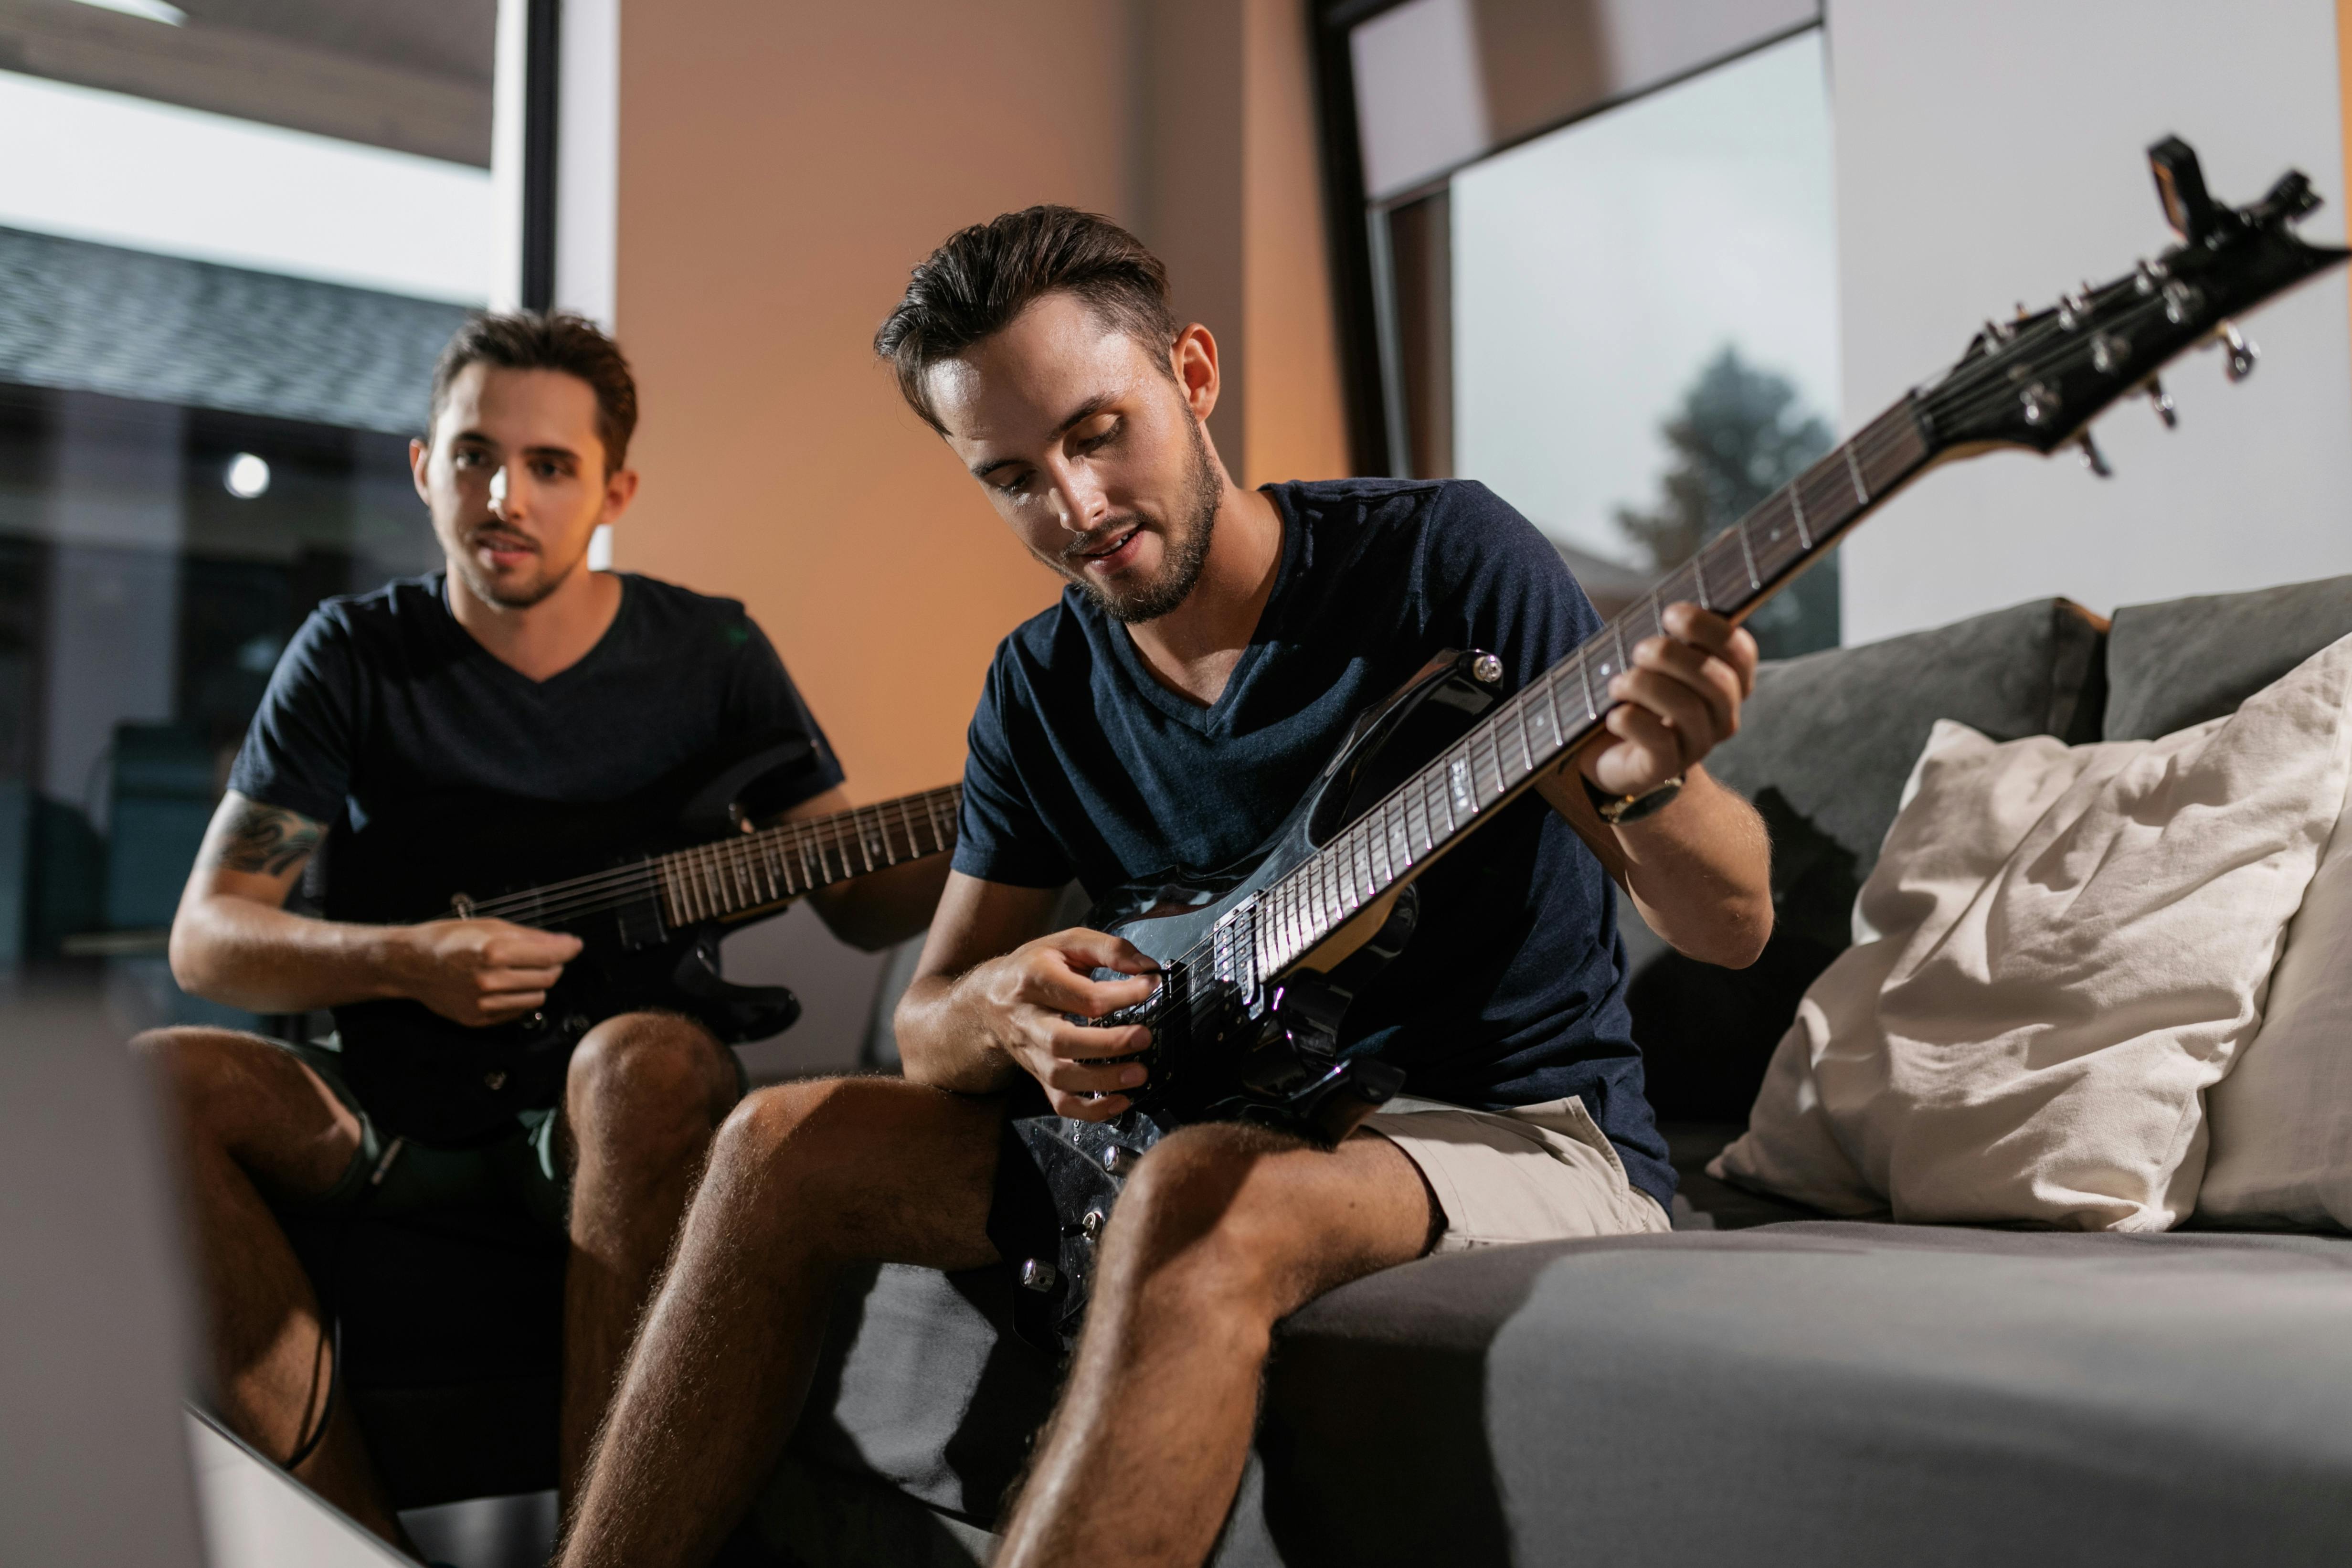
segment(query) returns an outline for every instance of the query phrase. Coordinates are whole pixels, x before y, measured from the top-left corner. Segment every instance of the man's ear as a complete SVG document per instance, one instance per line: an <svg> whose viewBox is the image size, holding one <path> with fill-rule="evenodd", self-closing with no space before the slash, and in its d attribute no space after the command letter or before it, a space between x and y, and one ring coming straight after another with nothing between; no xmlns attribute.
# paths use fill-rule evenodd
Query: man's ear
<svg viewBox="0 0 2352 1568"><path fill-rule="evenodd" d="M607 476L604 501L599 519L599 523L608 525L616 521L632 502L638 489L639 475L635 469L625 468Z"/></svg>
<svg viewBox="0 0 2352 1568"><path fill-rule="evenodd" d="M409 444L409 455L413 482L417 494L429 507L431 500L426 479L430 450L424 440L413 438Z"/></svg>
<svg viewBox="0 0 2352 1568"><path fill-rule="evenodd" d="M1171 346L1171 365L1175 380L1196 419L1205 421L1214 410L1221 384L1216 343L1209 330L1197 322L1186 326Z"/></svg>

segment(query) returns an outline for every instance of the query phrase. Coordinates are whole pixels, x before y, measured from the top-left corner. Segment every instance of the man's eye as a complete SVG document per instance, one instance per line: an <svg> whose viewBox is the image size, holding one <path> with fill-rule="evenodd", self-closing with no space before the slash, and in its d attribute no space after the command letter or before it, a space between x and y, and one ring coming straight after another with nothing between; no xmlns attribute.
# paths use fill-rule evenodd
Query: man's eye
<svg viewBox="0 0 2352 1568"><path fill-rule="evenodd" d="M1123 421L1114 421L1097 434L1085 439L1080 443L1079 449L1083 452L1090 453L1109 444L1123 429Z"/></svg>
<svg viewBox="0 0 2352 1568"><path fill-rule="evenodd" d="M474 450L461 449L453 455L453 465L461 468L468 468L478 466L486 459L486 454Z"/></svg>
<svg viewBox="0 0 2352 1568"><path fill-rule="evenodd" d="M551 480L562 476L565 470L562 465L553 461L543 460L532 465L532 471L536 477L545 480Z"/></svg>

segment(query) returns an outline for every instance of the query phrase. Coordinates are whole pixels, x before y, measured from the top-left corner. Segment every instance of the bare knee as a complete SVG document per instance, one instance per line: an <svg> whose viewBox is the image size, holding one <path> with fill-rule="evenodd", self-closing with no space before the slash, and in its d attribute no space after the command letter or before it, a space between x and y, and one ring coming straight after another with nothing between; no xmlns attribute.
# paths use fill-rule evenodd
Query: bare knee
<svg viewBox="0 0 2352 1568"><path fill-rule="evenodd" d="M998 1121L992 1110L889 1078L848 1078L779 1085L754 1092L735 1108L718 1131L698 1204L725 1207L738 1220L791 1237L794 1245L836 1259L866 1258L922 1262L943 1268L976 1267L992 1259L983 1233Z"/></svg>
<svg viewBox="0 0 2352 1568"><path fill-rule="evenodd" d="M1270 1322L1294 1304L1285 1299L1286 1258L1295 1250L1299 1217L1248 1179L1264 1157L1302 1148L1296 1140L1261 1129L1228 1124L1189 1127L1164 1139L1142 1162L1118 1199L1106 1245L1105 1290L1113 1294L1150 1292L1186 1311L1218 1311Z"/></svg>
<svg viewBox="0 0 2352 1568"><path fill-rule="evenodd" d="M567 1070L566 1110L574 1135L587 1143L684 1141L698 1144L723 1115L736 1095L737 1082L731 1060L708 1030L690 1020L666 1014L638 1013L610 1018L591 1030L574 1051Z"/></svg>
<svg viewBox="0 0 2352 1568"><path fill-rule="evenodd" d="M228 1030L206 1027L175 1026L149 1030L132 1037L129 1047L156 1073L180 1121L189 1132L227 1137L273 1097L279 1048L263 1039Z"/></svg>

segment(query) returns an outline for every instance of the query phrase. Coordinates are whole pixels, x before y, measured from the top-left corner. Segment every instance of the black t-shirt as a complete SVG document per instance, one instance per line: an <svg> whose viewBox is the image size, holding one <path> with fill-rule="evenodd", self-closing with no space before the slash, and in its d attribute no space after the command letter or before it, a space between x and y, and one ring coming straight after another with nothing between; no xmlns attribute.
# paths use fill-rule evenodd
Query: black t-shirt
<svg viewBox="0 0 2352 1568"><path fill-rule="evenodd" d="M1481 649L1499 656L1514 691L1571 651L1603 624L1555 550L1515 510L1478 483L1349 480L1267 486L1284 522L1283 560L1261 623L1216 704L1203 710L1153 680L1126 633L1073 588L1000 644L971 726L956 869L997 883L1045 888L1076 878L1093 896L1172 868L1223 868L1256 851L1292 811L1360 714L1404 683L1440 649ZM1598 859L1549 805L1529 793L1421 879L1422 914L1411 942L1348 1011L1342 1043L1407 1069L1406 1093L1491 1110L1580 1095L1640 1188L1668 1203L1675 1182L1649 1107L1625 999L1626 968L1612 884Z"/></svg>
<svg viewBox="0 0 2352 1568"><path fill-rule="evenodd" d="M581 660L544 681L534 681L499 660L460 626L447 608L442 573L322 603L301 627L278 665L227 781L234 791L323 823L363 826L383 803L422 791L464 787L582 805L619 801L718 746L806 738L815 758L777 804L780 810L841 783L843 773L769 641L736 600L709 597L644 576L622 574L623 603L604 635Z"/></svg>

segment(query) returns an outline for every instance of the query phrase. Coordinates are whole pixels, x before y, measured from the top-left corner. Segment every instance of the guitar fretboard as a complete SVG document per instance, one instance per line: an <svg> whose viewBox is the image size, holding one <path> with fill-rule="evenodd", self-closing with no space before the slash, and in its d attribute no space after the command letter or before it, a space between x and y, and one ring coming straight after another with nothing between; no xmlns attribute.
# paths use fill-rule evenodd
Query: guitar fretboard
<svg viewBox="0 0 2352 1568"><path fill-rule="evenodd" d="M784 823L741 837L663 855L653 861L667 919L675 928L761 910L835 882L950 850L955 843L961 789L958 784L819 818Z"/></svg>
<svg viewBox="0 0 2352 1568"><path fill-rule="evenodd" d="M1570 656L1492 711L1462 739L1263 894L1256 902L1251 942L1258 976L1272 976L1313 951L1355 916L1465 837L1483 816L1514 797L1587 738L1617 703L1606 689L1641 641L1661 634L1664 606L1685 601L1738 620L1785 584L1927 460L1930 448L1908 396L1714 539ZM1229 966L1227 938L1220 938L1219 970Z"/></svg>

